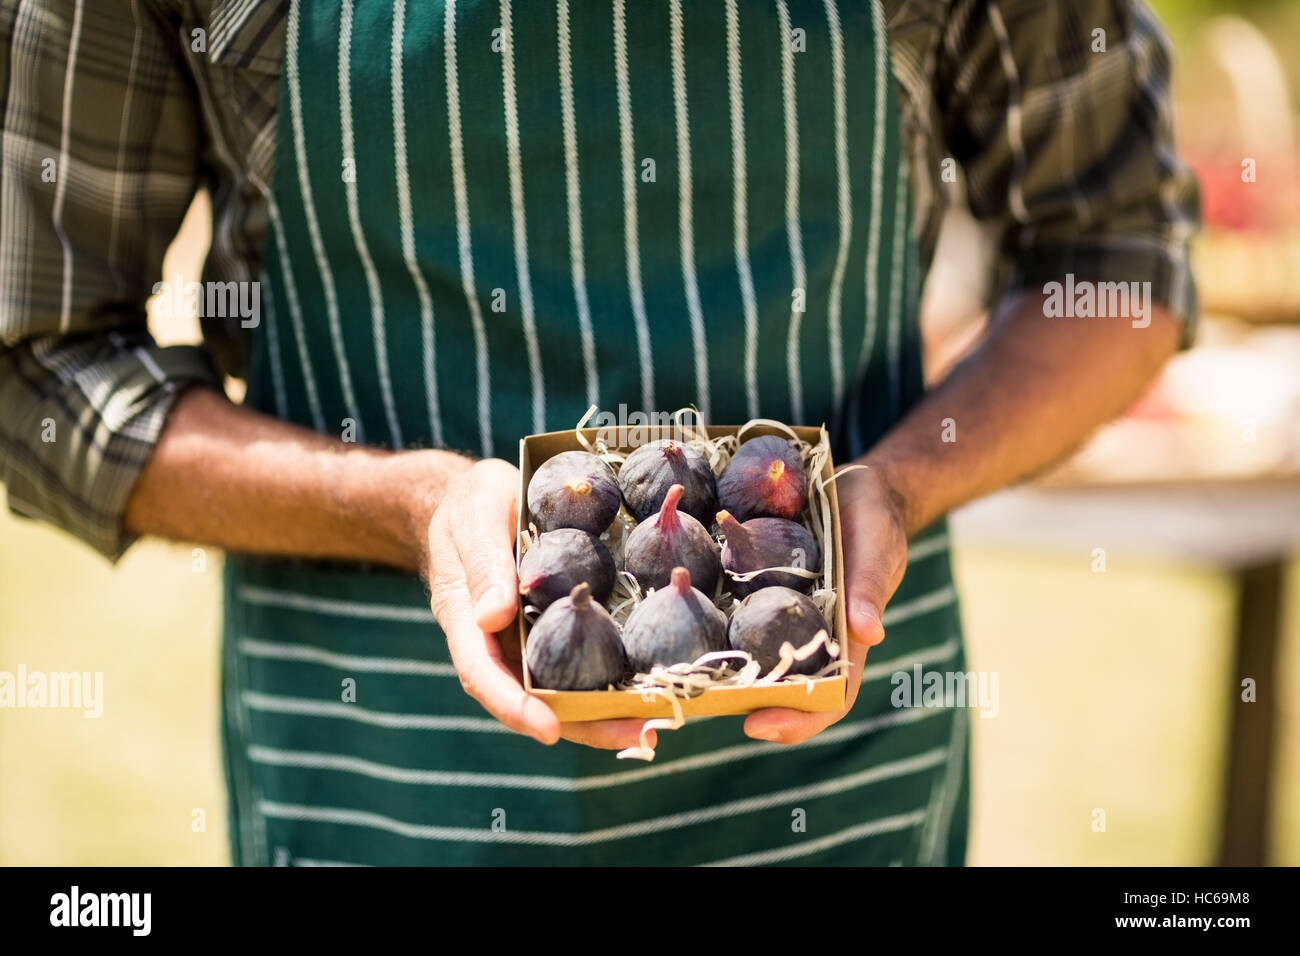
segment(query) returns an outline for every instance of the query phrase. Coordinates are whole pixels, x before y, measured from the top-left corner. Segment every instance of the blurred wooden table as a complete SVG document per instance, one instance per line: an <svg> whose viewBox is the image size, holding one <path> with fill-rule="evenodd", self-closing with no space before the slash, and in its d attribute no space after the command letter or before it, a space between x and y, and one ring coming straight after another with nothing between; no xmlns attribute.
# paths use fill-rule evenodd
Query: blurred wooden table
<svg viewBox="0 0 1300 956"><path fill-rule="evenodd" d="M1281 637L1284 570L1289 557L1300 552L1300 479L1291 478L1050 488L1026 486L999 493L957 511L952 517L953 536L960 542L1058 551L1080 549L1086 561L1095 547L1119 548L1153 558L1212 567L1232 577L1239 593L1234 639L1235 668L1226 690L1232 698L1218 863L1222 865L1259 865L1265 863L1274 765L1276 711L1280 698L1278 653ZM1241 679L1254 678L1256 703L1242 702Z"/></svg>

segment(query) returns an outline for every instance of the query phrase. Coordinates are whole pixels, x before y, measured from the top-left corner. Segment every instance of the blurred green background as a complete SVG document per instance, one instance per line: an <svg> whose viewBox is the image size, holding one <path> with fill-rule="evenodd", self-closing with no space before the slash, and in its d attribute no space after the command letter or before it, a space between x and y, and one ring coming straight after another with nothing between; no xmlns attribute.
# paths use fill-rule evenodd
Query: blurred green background
<svg viewBox="0 0 1300 956"><path fill-rule="evenodd" d="M1207 864L1216 860L1227 749L1226 725L1233 687L1232 634L1238 595L1229 576L1209 566L1110 548L1106 574L1093 574L1087 552L1000 544L955 534L955 557L972 668L1000 674L1000 711L994 719L973 718L974 819L970 864ZM57 531L0 514L0 670L103 671L106 708L99 720L60 710L0 710L0 864L223 864L228 862L218 728L219 553L209 550L199 568L192 547L147 541L135 546L116 569ZM1293 560L1287 569L1284 638L1278 665L1285 691L1279 714L1269 859L1276 864L1300 863L1300 565ZM1233 13L1253 19L1289 66L1300 52L1300 3L1169 0L1156 4L1178 45L1184 74L1210 16ZM164 274L191 273L206 244L207 206L198 202L172 252ZM159 333L175 342L197 339L193 316L164 318ZM1300 102L1300 72L1290 65L1287 80L1294 102ZM1093 808L1106 809L1106 832L1091 831Z"/></svg>

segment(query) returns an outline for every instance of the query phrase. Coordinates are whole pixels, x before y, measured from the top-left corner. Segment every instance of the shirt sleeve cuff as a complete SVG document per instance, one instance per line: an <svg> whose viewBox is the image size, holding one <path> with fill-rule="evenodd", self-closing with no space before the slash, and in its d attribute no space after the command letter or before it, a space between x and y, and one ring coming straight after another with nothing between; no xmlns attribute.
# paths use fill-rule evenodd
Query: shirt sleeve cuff
<svg viewBox="0 0 1300 956"><path fill-rule="evenodd" d="M125 530L124 515L132 492L159 439L168 414L183 390L197 383L220 389L222 380L204 349L193 346L158 347L147 335L111 333L73 340L36 340L0 352L0 404L7 408L6 421L0 423L0 476L5 481L10 511L60 526L116 563L138 536Z"/></svg>
<svg viewBox="0 0 1300 956"><path fill-rule="evenodd" d="M1154 304L1166 309L1181 324L1180 348L1186 349L1194 345L1199 318L1199 301L1186 245L1175 241L1166 242L1137 238L1129 241L1121 237L1109 237L1104 243L1081 241L1064 246L1036 246L1019 254L1008 284L1009 291L1051 292L1048 283L1061 283L1063 294L1071 288L1082 290L1080 283L1092 284L1094 296L1101 283L1138 283L1128 289L1141 295L1146 308Z"/></svg>

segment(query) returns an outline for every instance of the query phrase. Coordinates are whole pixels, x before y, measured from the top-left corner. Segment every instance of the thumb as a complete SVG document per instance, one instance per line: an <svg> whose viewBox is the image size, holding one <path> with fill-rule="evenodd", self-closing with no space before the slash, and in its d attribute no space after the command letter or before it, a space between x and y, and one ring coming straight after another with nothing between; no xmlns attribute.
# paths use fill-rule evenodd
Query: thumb
<svg viewBox="0 0 1300 956"><path fill-rule="evenodd" d="M517 471L510 467L494 468L491 463L485 462L475 468L476 487L470 494L465 511L458 515L447 515L453 540L460 559L477 623L484 631L493 632L505 629L513 619L518 599L513 550L516 517Z"/></svg>
<svg viewBox="0 0 1300 956"><path fill-rule="evenodd" d="M845 609L850 639L868 646L879 644L884 638L883 617L886 605L898 587L906 567L906 536L887 510L856 502L845 515L844 528L846 603Z"/></svg>
<svg viewBox="0 0 1300 956"><path fill-rule="evenodd" d="M874 646L882 642L885 635L882 617L883 616L882 601L873 600L865 593L860 593L851 588L846 612L850 640L869 646Z"/></svg>

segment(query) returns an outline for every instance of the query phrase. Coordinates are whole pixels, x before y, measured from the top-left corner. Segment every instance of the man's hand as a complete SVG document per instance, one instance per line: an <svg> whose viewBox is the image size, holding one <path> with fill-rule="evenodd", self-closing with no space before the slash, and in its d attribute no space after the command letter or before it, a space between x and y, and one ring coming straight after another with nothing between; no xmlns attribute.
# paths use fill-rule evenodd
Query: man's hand
<svg viewBox="0 0 1300 956"><path fill-rule="evenodd" d="M906 566L907 544L903 503L877 468L846 470L835 481L840 506L844 551L845 608L850 638L846 650L850 664L845 708L837 712L804 712L786 708L766 708L750 714L743 727L749 737L791 744L802 742L842 719L852 709L860 687L862 671L868 648L881 642L885 636L882 622L883 610L901 582Z"/></svg>
<svg viewBox="0 0 1300 956"><path fill-rule="evenodd" d="M514 636L502 642L496 634L512 625L518 598L513 551L518 503L518 470L501 460L475 462L453 452L438 450L386 451L345 443L230 403L222 394L195 387L179 399L127 506L126 523L134 533L214 544L236 552L292 555L376 562L423 573L432 588L432 608L444 630L462 684L487 710L512 729L551 744L562 737L594 747L621 748L635 745L642 721L631 720L561 725L547 706L524 692Z"/></svg>
<svg viewBox="0 0 1300 956"><path fill-rule="evenodd" d="M634 719L561 724L547 705L525 692L521 682L522 667L512 626L517 610L518 588L513 551L518 512L519 471L501 459L480 460L460 476L439 503L428 526L428 576L434 613L445 633L453 661L465 691L507 727L550 745L563 738L597 748L620 749L636 745L643 721Z"/></svg>
<svg viewBox="0 0 1300 956"><path fill-rule="evenodd" d="M850 669L847 702L850 709L856 698L867 647L884 639L880 617L906 571L906 540L956 506L1034 474L1074 450L1093 429L1119 414L1141 394L1176 347L1180 328L1168 311L1153 305L1149 323L1135 326L1125 317L1068 320L1046 316L1041 293L1017 293L1002 302L981 344L918 402L862 460L870 470L845 473L837 482L843 532ZM796 744L828 727L848 713L812 714L771 707L751 714L744 727L749 736ZM944 421L956 423L961 441L944 441Z"/></svg>

